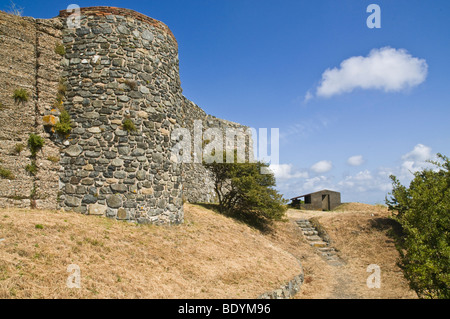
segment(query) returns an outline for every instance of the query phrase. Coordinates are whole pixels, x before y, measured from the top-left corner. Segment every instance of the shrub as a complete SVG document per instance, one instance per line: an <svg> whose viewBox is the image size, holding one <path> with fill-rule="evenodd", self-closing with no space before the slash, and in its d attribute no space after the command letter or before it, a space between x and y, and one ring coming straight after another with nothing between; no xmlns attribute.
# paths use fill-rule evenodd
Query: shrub
<svg viewBox="0 0 450 319"><path fill-rule="evenodd" d="M437 162L431 162L439 168L435 170L428 169L414 173L415 177L408 188L402 185L395 176L391 176L393 183L393 190L390 198L385 200L393 214L393 219L398 222L401 227L401 232L397 236L397 247L401 256L400 265L412 289L414 289L421 298L437 298L450 299L450 238L449 234L450 216L450 161L448 157L438 154L443 163Z"/></svg>
<svg viewBox="0 0 450 319"><path fill-rule="evenodd" d="M32 157L35 157L37 153L44 145L44 139L38 135L31 133L28 140L28 147L29 147L32 154Z"/></svg>
<svg viewBox="0 0 450 319"><path fill-rule="evenodd" d="M38 225L35 225L35 229L40 229L40 230L44 229L44 226L40 224L36 224Z"/></svg>
<svg viewBox="0 0 450 319"><path fill-rule="evenodd" d="M15 178L15 177L10 170L2 168L1 166L0 169L0 178L10 180L14 180Z"/></svg>
<svg viewBox="0 0 450 319"><path fill-rule="evenodd" d="M60 121L55 126L55 131L59 134L63 136L67 136L71 132L72 128L72 124L70 115L67 111L63 109L61 112L60 117L59 116Z"/></svg>
<svg viewBox="0 0 450 319"><path fill-rule="evenodd" d="M14 92L13 97L16 103L20 103L21 102L23 103L28 101L29 99L29 95L27 91L25 89L21 88L20 89L16 89Z"/></svg>
<svg viewBox="0 0 450 319"><path fill-rule="evenodd" d="M64 45L60 43L57 43L55 47L55 53L59 55L63 56L67 53L66 52Z"/></svg>
<svg viewBox="0 0 450 319"><path fill-rule="evenodd" d="M274 220L280 220L284 217L286 209L286 202L278 192L273 188L277 185L273 174L261 174L262 169L268 168L267 164L261 162L253 163L239 163L235 159L235 163L226 163L226 155L224 153L224 163L204 163L204 166L212 172L215 190L219 203L219 212L231 214L250 224L257 225L263 225Z"/></svg>
<svg viewBox="0 0 450 319"><path fill-rule="evenodd" d="M2 110L6 108L0 101L0 110Z"/></svg>
<svg viewBox="0 0 450 319"><path fill-rule="evenodd" d="M128 132L130 133L136 131L138 131L137 130L134 123L131 119L125 119L123 122L123 129Z"/></svg>

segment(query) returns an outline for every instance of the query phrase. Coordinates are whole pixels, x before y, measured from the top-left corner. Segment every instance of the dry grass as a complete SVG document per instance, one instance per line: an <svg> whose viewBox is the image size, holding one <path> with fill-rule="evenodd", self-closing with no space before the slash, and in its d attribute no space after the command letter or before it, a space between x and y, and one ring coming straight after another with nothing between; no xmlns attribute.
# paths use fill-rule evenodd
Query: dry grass
<svg viewBox="0 0 450 319"><path fill-rule="evenodd" d="M233 220L194 205L185 205L186 221L184 225L169 227L142 226L101 218L54 211L0 210L0 239L6 239L0 242L0 298L175 298L201 299L216 298L255 298L264 292L272 290L301 273L301 267L291 253L297 252L298 233L291 223L277 223L272 234L263 234ZM81 268L81 289L67 289L66 282L68 277L67 266L75 264Z"/></svg>
<svg viewBox="0 0 450 319"><path fill-rule="evenodd" d="M292 219L317 217L326 230L333 242L332 246L338 249L340 257L346 261L346 265L342 267L332 267L327 264L318 256L307 256L301 260L305 273L305 284L298 298L313 298L317 299L332 298L354 298L387 299L417 298L416 294L409 287L397 263L399 256L393 241L388 234L389 230L393 227L392 223L389 219L390 214L386 207L379 205L375 206L356 203L344 204L334 212L320 212L290 211L289 215ZM371 273L367 273L367 267L372 264L380 266L381 270L381 289L368 289L367 280Z"/></svg>

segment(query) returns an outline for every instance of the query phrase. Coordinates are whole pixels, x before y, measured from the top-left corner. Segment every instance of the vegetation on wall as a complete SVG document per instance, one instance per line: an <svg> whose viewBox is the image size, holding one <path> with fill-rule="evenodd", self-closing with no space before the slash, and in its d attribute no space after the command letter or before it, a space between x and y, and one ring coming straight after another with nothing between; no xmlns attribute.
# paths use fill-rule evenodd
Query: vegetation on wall
<svg viewBox="0 0 450 319"><path fill-rule="evenodd" d="M57 43L55 47L55 53L59 55L63 56L67 53L66 52L64 45L60 43Z"/></svg>
<svg viewBox="0 0 450 319"><path fill-rule="evenodd" d="M63 136L67 136L71 132L72 128L72 124L70 114L64 109L63 109L60 114L59 121L55 126L55 131L59 134Z"/></svg>
<svg viewBox="0 0 450 319"><path fill-rule="evenodd" d="M125 119L123 122L123 129L129 133L137 131L136 127L134 123L131 119Z"/></svg>
<svg viewBox="0 0 450 319"><path fill-rule="evenodd" d="M13 97L16 103L23 103L28 101L29 99L29 94L25 89L21 88L15 90L12 97Z"/></svg>
<svg viewBox="0 0 450 319"><path fill-rule="evenodd" d="M32 157L36 157L37 152L44 146L44 139L40 136L33 133L31 134L30 135L28 141L28 146L30 149L32 156Z"/></svg>
<svg viewBox="0 0 450 319"><path fill-rule="evenodd" d="M55 126L55 132L62 136L66 136L71 133L72 127L72 123L70 115L63 105L67 89L66 79L61 78L58 85L58 90L55 107L60 110L59 122Z"/></svg>
<svg viewBox="0 0 450 319"><path fill-rule="evenodd" d="M435 298L450 299L450 235L449 231L450 219L450 161L448 157L438 154L438 156L442 162L432 162L438 169L427 169L414 173L415 177L408 188L402 185L395 176L391 176L393 183L393 189L390 199L385 200L393 214L393 219L401 225L402 232L396 235L398 247L401 257L400 265L412 289L414 289L421 298Z"/></svg>
<svg viewBox="0 0 450 319"><path fill-rule="evenodd" d="M20 155L23 150L24 150L25 147L26 146L20 143L18 144L16 144L14 148L14 150L15 154Z"/></svg>
<svg viewBox="0 0 450 319"><path fill-rule="evenodd" d="M38 168L36 164L35 160L32 160L32 163L26 166L26 171L30 174L34 176L35 176L38 170Z"/></svg>
<svg viewBox="0 0 450 319"><path fill-rule="evenodd" d="M1 167L0 168L0 178L4 179L11 180L15 179L15 177L11 171L7 169L5 169Z"/></svg>

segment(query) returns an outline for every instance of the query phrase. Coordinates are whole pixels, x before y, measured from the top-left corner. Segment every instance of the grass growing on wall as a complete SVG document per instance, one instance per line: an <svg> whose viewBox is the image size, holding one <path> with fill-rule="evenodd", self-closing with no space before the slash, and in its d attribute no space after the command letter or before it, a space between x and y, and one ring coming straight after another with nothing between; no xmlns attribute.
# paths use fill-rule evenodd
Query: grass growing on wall
<svg viewBox="0 0 450 319"><path fill-rule="evenodd" d="M10 170L2 168L1 166L0 169L0 178L10 180L14 180L15 178L15 177Z"/></svg>
<svg viewBox="0 0 450 319"><path fill-rule="evenodd" d="M137 130L134 123L131 119L125 119L123 123L123 127L125 131L129 132L129 133L137 131Z"/></svg>
<svg viewBox="0 0 450 319"><path fill-rule="evenodd" d="M37 153L44 145L44 140L41 136L31 133L33 134L30 134L28 142L28 147L29 147L32 154L32 157L35 157Z"/></svg>
<svg viewBox="0 0 450 319"><path fill-rule="evenodd" d="M13 94L13 97L16 103L23 103L28 101L29 99L29 94L25 89L21 88L20 89L16 89Z"/></svg>

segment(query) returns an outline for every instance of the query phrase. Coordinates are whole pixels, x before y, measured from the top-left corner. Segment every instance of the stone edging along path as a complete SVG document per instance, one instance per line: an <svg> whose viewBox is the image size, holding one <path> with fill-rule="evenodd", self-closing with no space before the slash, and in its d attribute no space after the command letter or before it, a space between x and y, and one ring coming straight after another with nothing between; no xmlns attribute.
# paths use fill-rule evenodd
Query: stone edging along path
<svg viewBox="0 0 450 319"><path fill-rule="evenodd" d="M327 263L338 268L346 264L338 255L336 249L331 246L331 241L328 235L321 229L320 224L315 220L300 219L296 221L297 226L300 228L305 238L314 249L325 259ZM264 293L257 299L289 299L295 296L299 292L304 280L304 274L302 273L290 281L285 285L274 291Z"/></svg>
<svg viewBox="0 0 450 319"><path fill-rule="evenodd" d="M285 285L281 286L280 288L270 292L267 292L257 298L260 299L289 299L293 297L299 292L302 285L303 285L304 279L304 275L303 273L295 277Z"/></svg>

